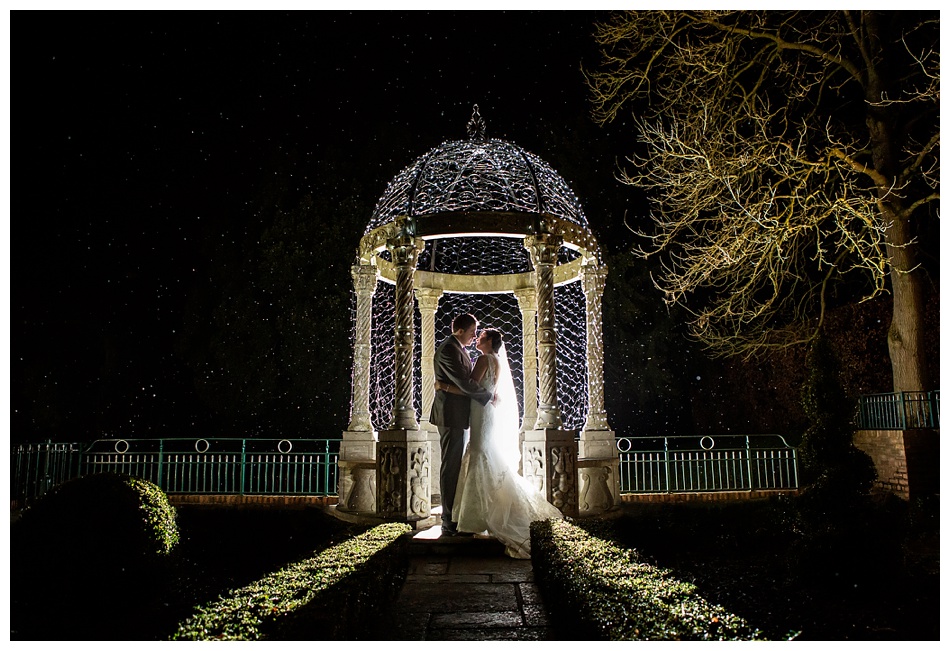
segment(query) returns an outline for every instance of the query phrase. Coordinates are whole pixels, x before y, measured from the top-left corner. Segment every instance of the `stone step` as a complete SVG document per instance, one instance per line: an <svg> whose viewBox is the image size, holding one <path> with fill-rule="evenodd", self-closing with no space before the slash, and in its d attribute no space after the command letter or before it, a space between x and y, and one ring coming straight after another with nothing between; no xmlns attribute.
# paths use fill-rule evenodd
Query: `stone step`
<svg viewBox="0 0 950 651"><path fill-rule="evenodd" d="M409 545L409 554L415 556L431 555L442 556L500 556L504 555L505 546L497 540L486 535L441 537L441 526L435 526L428 529L410 534Z"/></svg>

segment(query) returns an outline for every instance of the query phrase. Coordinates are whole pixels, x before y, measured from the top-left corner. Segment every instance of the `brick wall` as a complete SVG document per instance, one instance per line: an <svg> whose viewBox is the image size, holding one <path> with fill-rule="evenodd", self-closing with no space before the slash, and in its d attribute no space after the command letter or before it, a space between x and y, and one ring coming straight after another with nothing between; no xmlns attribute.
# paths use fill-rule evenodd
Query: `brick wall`
<svg viewBox="0 0 950 651"><path fill-rule="evenodd" d="M274 495L220 495L168 494L169 502L174 506L189 506L194 505L211 506L246 507L250 508L265 507L291 509L303 509L309 507L315 507L322 508L336 503L337 496L296 496Z"/></svg>
<svg viewBox="0 0 950 651"><path fill-rule="evenodd" d="M912 430L858 430L854 436L854 445L868 454L873 460L879 476L871 489L873 494L891 493L905 499L939 493L939 430L916 429Z"/></svg>
<svg viewBox="0 0 950 651"><path fill-rule="evenodd" d="M795 495L799 491L792 489L783 490L729 491L697 493L649 493L621 494L621 501L625 503L659 503L682 502L706 502L760 499L781 495Z"/></svg>
<svg viewBox="0 0 950 651"><path fill-rule="evenodd" d="M897 495L903 499L909 499L909 488L907 466L903 437L904 432L899 430L859 430L855 433L853 441L855 446L869 455L873 461L878 475L871 492L875 494L890 493Z"/></svg>

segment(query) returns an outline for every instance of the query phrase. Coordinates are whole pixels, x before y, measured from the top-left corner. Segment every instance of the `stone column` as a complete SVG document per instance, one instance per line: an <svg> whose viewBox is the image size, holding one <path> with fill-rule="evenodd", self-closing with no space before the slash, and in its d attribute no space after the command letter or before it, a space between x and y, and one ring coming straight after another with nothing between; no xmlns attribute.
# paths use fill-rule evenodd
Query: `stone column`
<svg viewBox="0 0 950 651"><path fill-rule="evenodd" d="M556 343L555 318L553 292L554 267L562 240L560 236L543 233L525 238L525 245L529 252L536 272L537 294L537 327L539 370L539 403L535 429L559 428L562 424L557 398Z"/></svg>
<svg viewBox="0 0 950 651"><path fill-rule="evenodd" d="M389 429L419 430L413 403L413 361L414 339L413 310L413 279L419 247L413 237L401 235L387 241L387 248L391 253L396 277L395 300L395 381L393 414Z"/></svg>
<svg viewBox="0 0 950 651"><path fill-rule="evenodd" d="M514 291L522 316L523 344L524 355L523 362L524 412L522 430L532 428L537 419L538 395L537 326L536 322L537 308L537 293L536 288L526 288Z"/></svg>
<svg viewBox="0 0 950 651"><path fill-rule="evenodd" d="M441 451L440 439L437 427L428 422L435 394L434 385L435 316L443 291L439 289L418 287L415 290L416 301L420 311L422 332L421 341L421 380L422 410L420 416L420 429L428 433L431 455L432 495L441 495L440 479Z"/></svg>
<svg viewBox="0 0 950 651"><path fill-rule="evenodd" d="M607 270L595 262L587 262L581 268L581 279L586 301L588 380L589 410L584 429L580 435L578 452L579 516L597 515L619 508L620 499L619 470L619 454L616 447L615 436L608 423L604 404L602 302Z"/></svg>
<svg viewBox="0 0 950 651"><path fill-rule="evenodd" d="M354 265L351 270L357 301L354 352L351 418L347 430L353 432L372 431L371 416L369 405L369 395L371 352L372 299L377 287L377 267L373 265Z"/></svg>
<svg viewBox="0 0 950 651"><path fill-rule="evenodd" d="M537 413L534 429L525 431L522 449L522 473L554 505L566 516L578 517L577 468L577 444L574 431L563 430L557 397L556 339L553 291L554 268L562 238L548 233L525 237L525 246L529 250L536 274L538 363L539 367L539 391Z"/></svg>
<svg viewBox="0 0 950 651"><path fill-rule="evenodd" d="M602 315L602 299L607 272L606 268L592 263L581 266L581 279L586 301L586 316L588 375L589 410L584 431L610 431L604 404L604 365ZM602 454L586 454L582 452L582 456L606 456ZM611 443L610 455L615 453L614 447Z"/></svg>
<svg viewBox="0 0 950 651"><path fill-rule="evenodd" d="M376 434L373 430L369 405L369 388L371 353L372 301L377 285L377 266L369 264L353 265L351 269L357 301L352 382L352 399L350 420L347 430L343 431L338 462L338 510L353 513L376 513Z"/></svg>
<svg viewBox="0 0 950 651"><path fill-rule="evenodd" d="M395 381L394 406L390 428L379 433L377 473L376 514L382 518L413 522L422 520L431 516L431 454L427 431L420 430L413 405L413 358L414 338L413 315L413 280L417 256L421 242L403 232L386 242L391 255L396 277L395 308Z"/></svg>

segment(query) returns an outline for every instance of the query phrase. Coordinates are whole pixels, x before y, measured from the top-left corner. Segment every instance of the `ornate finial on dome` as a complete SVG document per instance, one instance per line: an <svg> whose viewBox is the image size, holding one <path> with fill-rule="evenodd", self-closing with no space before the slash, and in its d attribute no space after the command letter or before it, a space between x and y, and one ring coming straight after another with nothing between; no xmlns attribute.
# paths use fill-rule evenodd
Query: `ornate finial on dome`
<svg viewBox="0 0 950 651"><path fill-rule="evenodd" d="M467 132L470 139L478 141L484 141L486 138L486 126L485 122L479 113L478 105L474 104L472 116L467 125Z"/></svg>

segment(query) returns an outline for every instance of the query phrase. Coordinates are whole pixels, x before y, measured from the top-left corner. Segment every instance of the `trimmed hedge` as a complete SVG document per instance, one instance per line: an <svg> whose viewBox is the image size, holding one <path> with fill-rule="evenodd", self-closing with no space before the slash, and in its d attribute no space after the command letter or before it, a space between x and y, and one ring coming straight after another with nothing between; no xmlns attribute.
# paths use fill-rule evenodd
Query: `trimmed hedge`
<svg viewBox="0 0 950 651"><path fill-rule="evenodd" d="M196 613L180 624L171 640L337 640L359 638L361 624L390 601L404 581L408 564L406 535L413 529L406 523L390 523L381 525L311 557L278 570L249 585L233 590L216 601L199 607Z"/></svg>
<svg viewBox="0 0 950 651"><path fill-rule="evenodd" d="M152 482L120 474L104 473L79 477L55 487L25 511L11 527L11 638L19 640L74 640L133 639L141 625L146 625L168 578L172 554L180 540L175 511L162 490Z"/></svg>
<svg viewBox="0 0 950 651"><path fill-rule="evenodd" d="M40 546L45 554L55 555L62 561L65 554L80 562L95 562L124 561L168 556L179 542L176 513L162 490L152 482L122 474L103 473L83 476L56 486L23 513L17 525L29 539L30 546Z"/></svg>
<svg viewBox="0 0 950 651"><path fill-rule="evenodd" d="M744 619L697 596L695 585L677 580L670 572L643 562L635 550L625 549L603 540L564 520L547 520L531 523L533 569L537 582L547 604L562 618L578 620L583 629L578 639L628 640L764 640L761 631L751 627Z"/></svg>

